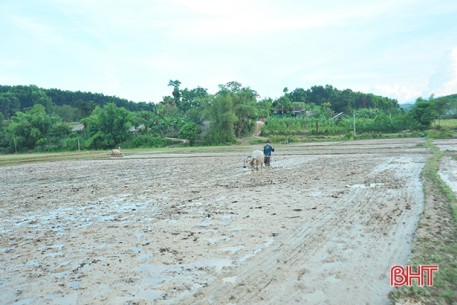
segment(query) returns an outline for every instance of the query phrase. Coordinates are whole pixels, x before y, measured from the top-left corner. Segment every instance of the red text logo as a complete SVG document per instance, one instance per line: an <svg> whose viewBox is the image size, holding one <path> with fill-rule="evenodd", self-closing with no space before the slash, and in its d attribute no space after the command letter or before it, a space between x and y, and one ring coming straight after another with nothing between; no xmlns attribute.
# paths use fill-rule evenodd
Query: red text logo
<svg viewBox="0 0 457 305"><path fill-rule="evenodd" d="M416 282L417 286L433 286L433 272L438 271L439 267L436 265L420 265L416 268L409 266L404 267L402 266L396 265L391 268L390 273L390 285L395 287L400 286L412 286L413 280L417 281Z"/></svg>

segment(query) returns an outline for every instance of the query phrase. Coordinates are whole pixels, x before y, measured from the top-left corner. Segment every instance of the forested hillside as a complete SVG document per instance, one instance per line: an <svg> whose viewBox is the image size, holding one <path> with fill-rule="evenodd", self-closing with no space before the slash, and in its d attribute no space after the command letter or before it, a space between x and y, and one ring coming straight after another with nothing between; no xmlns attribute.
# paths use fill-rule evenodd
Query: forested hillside
<svg viewBox="0 0 457 305"><path fill-rule="evenodd" d="M33 85L27 86L4 86L0 85L0 111L6 119L15 115L19 111L24 111L31 108L36 104L42 104L48 112L56 112L62 115L67 119L65 115L69 116L69 120L78 120L83 117L89 116L96 106L103 106L110 102L114 103L117 107L123 107L130 111L153 111L153 104L141 102L137 103L113 96L106 96L99 93L95 93L76 91L67 91L56 89L43 89Z"/></svg>
<svg viewBox="0 0 457 305"><path fill-rule="evenodd" d="M408 130L422 130L430 127L434 120L455 117L457 95L427 100L419 98L410 111L406 112L400 108L396 100L367 93L355 92L349 89L340 90L331 86L313 86L309 89L297 88L291 91L286 87L277 99L260 98L256 91L237 82L231 82L219 86L217 93L211 94L204 88L183 89L179 80L169 80L170 94L157 103L136 102L97 93L64 91L57 89L45 89L34 86L0 86L0 153L40 151L55 151L85 149L109 149L120 145L125 148L132 147L158 147L166 145L173 138L185 139L190 145L199 144L204 145L229 144L250 134L256 121L261 120L266 123L260 135L277 140L294 136L304 137L320 135L345 135L358 133L390 133Z"/></svg>
<svg viewBox="0 0 457 305"><path fill-rule="evenodd" d="M452 94L454 95L451 95L440 97L433 99L434 103L437 105L437 109L439 113L439 115L443 118L457 118L457 94Z"/></svg>

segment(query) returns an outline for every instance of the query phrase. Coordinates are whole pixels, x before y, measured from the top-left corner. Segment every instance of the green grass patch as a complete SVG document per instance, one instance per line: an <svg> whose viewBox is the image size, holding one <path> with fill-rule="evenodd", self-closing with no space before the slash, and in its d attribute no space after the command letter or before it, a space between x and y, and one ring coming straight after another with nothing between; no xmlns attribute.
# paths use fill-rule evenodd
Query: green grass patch
<svg viewBox="0 0 457 305"><path fill-rule="evenodd" d="M457 129L457 119L446 119L444 120L438 120L434 122L434 125L437 126L445 127L453 129Z"/></svg>
<svg viewBox="0 0 457 305"><path fill-rule="evenodd" d="M446 127L441 127L443 128L435 129L434 129L426 131L427 138L436 139L447 139L454 138L457 136L457 132L456 131Z"/></svg>
<svg viewBox="0 0 457 305"><path fill-rule="evenodd" d="M15 165L24 163L37 162L48 162L66 160L87 160L107 158L109 156L107 151L86 151L82 152L69 152L47 153L30 153L18 154L0 155L0 166Z"/></svg>

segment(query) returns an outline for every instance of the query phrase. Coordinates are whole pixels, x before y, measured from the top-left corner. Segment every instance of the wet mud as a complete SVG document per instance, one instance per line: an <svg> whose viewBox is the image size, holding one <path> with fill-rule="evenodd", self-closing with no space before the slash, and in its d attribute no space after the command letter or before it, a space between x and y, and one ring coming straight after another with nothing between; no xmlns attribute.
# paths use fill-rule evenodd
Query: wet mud
<svg viewBox="0 0 457 305"><path fill-rule="evenodd" d="M389 272L391 265L405 263L423 206L423 194L420 173L430 152L422 145L423 139L400 139L326 143L277 145L271 167L252 172L242 166L242 160L255 146L218 152L179 154L147 154L88 161L61 161L1 167L0 205L2 210L0 221L1 242L0 247L0 292L2 304L295 304L388 304Z"/></svg>

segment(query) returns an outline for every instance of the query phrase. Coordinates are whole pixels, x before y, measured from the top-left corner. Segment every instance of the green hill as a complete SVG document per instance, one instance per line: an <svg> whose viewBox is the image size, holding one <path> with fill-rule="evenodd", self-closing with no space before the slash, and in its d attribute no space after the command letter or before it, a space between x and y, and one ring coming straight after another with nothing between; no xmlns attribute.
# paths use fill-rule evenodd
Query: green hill
<svg viewBox="0 0 457 305"><path fill-rule="evenodd" d="M125 108L130 111L152 111L154 107L153 103L138 102L134 102L114 96L108 96L98 93L75 91L69 91L57 89L46 89L40 88L34 85L24 86L20 85L14 86L10 86L0 85L0 111L6 119L15 115L16 112L29 109L36 104L41 104L50 112L64 106L70 107L78 111L79 115L76 119L90 115L90 114L96 106L103 106L111 102L115 103L116 106Z"/></svg>

